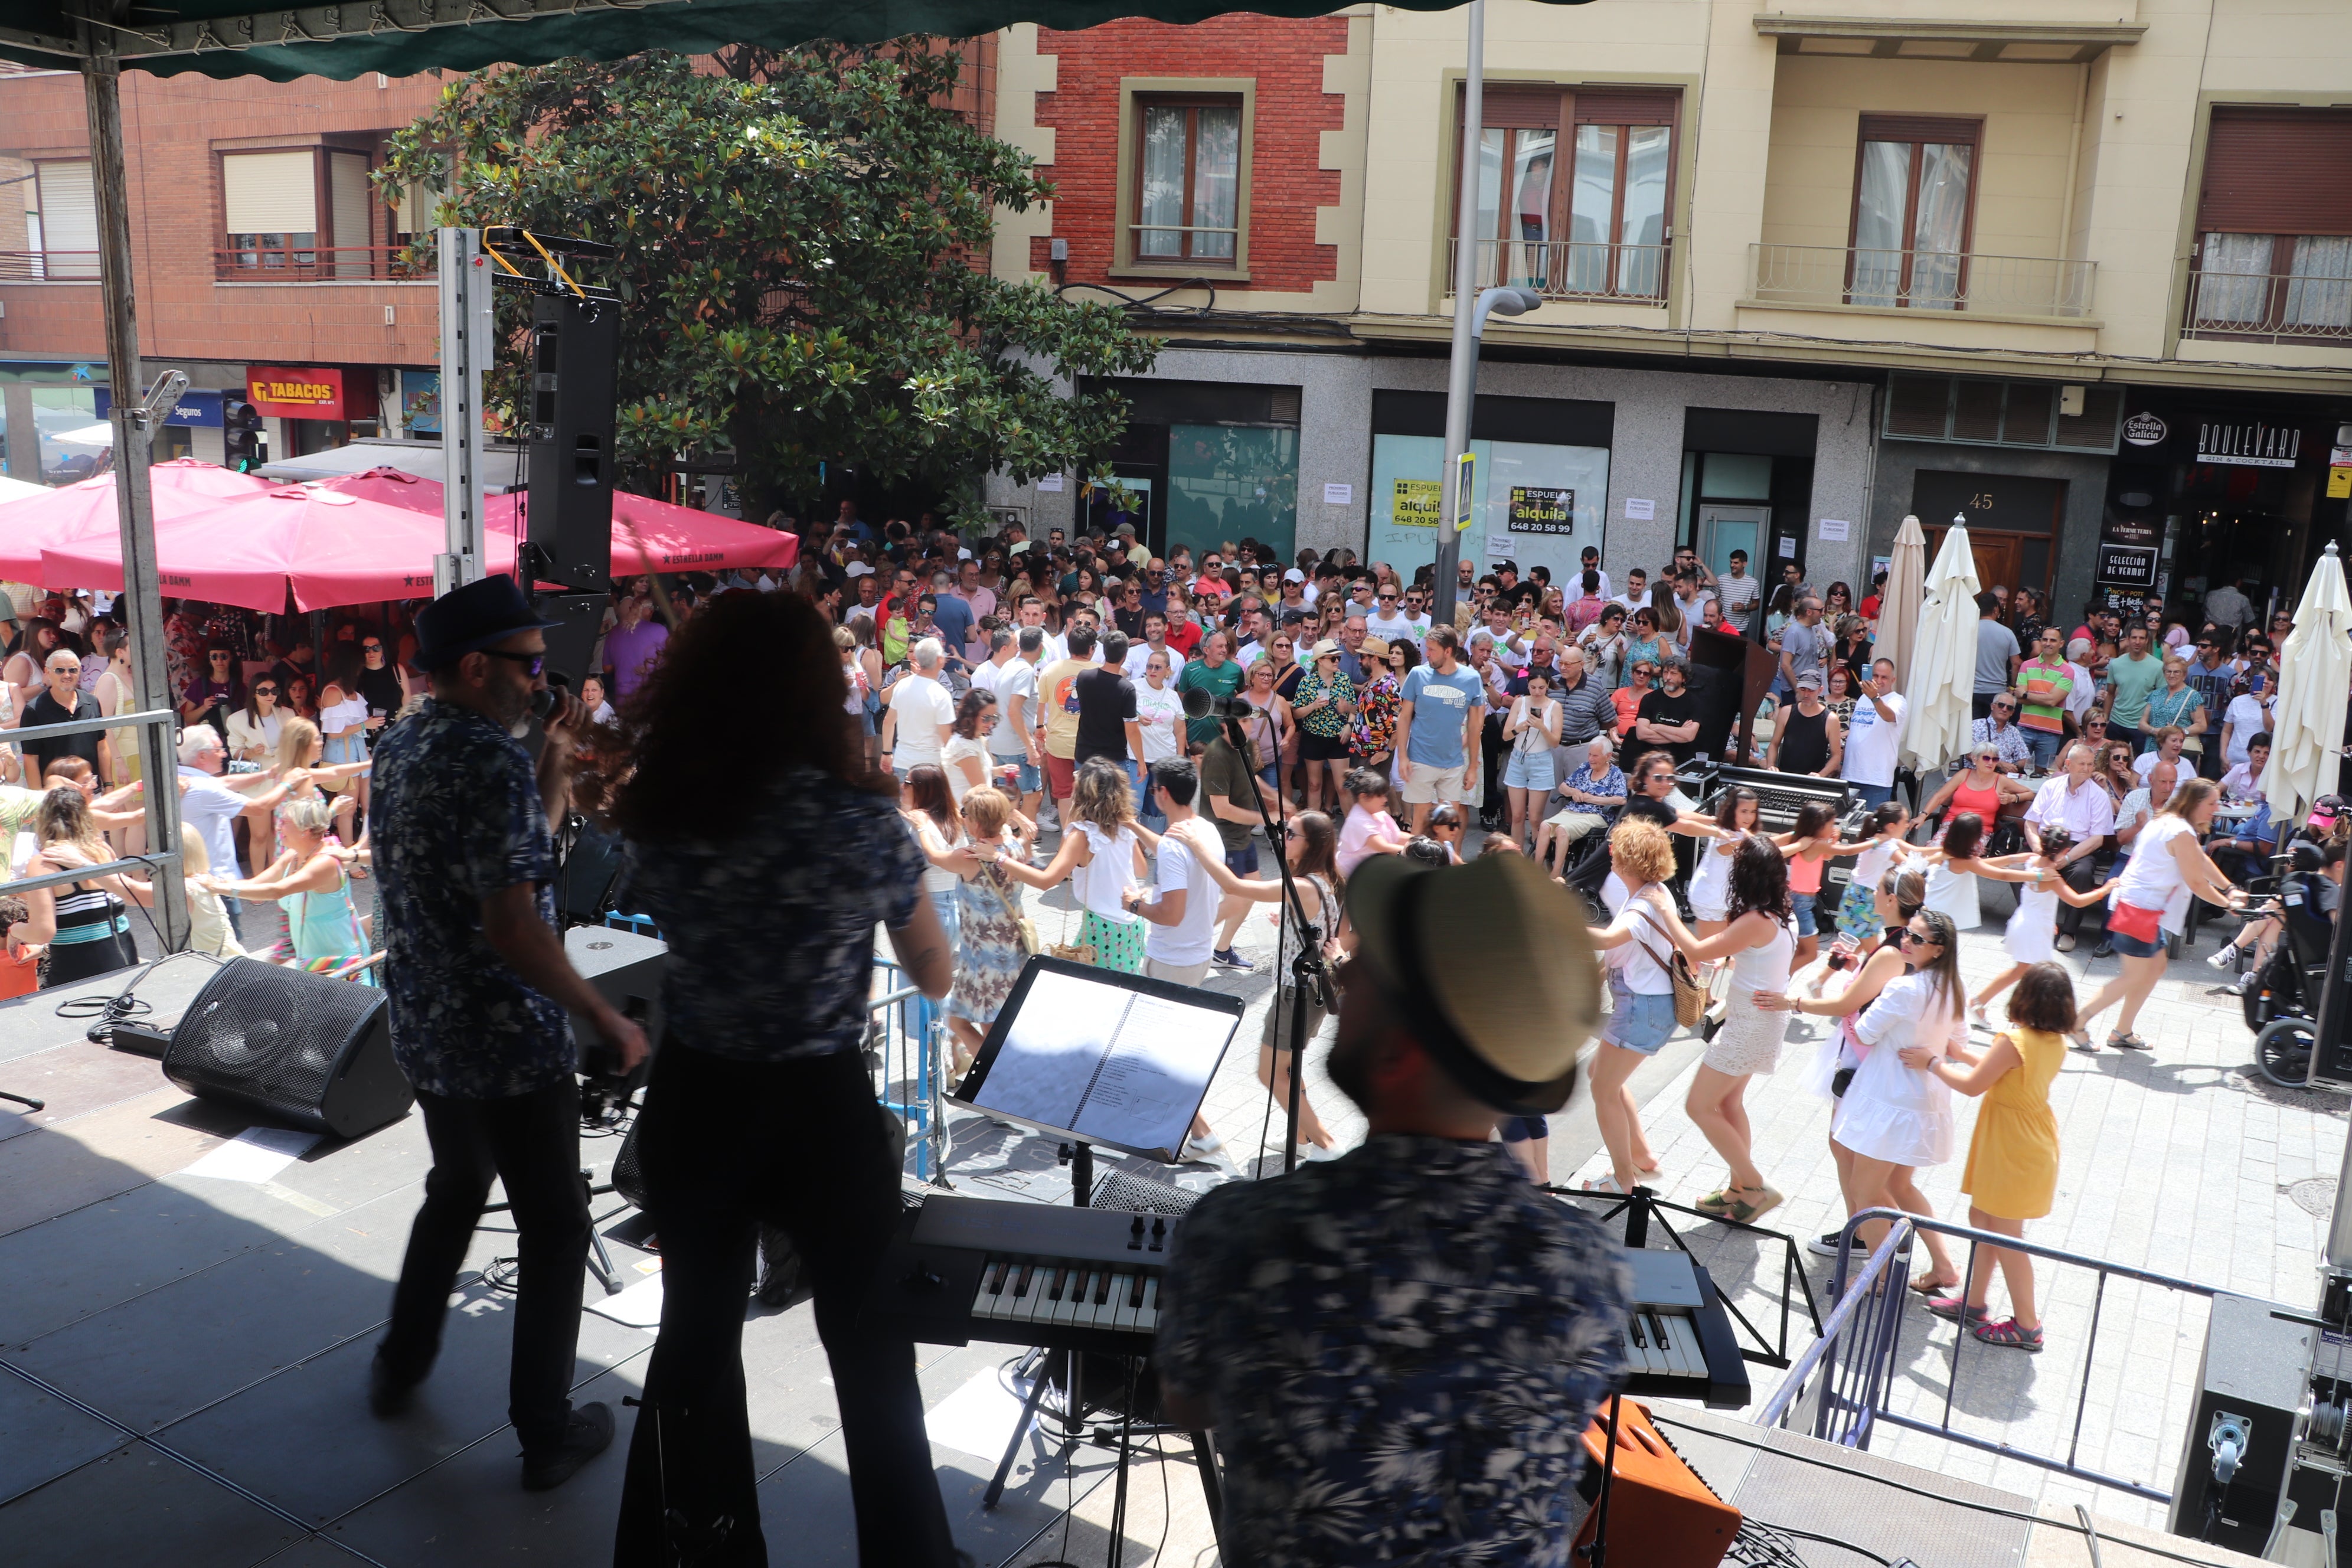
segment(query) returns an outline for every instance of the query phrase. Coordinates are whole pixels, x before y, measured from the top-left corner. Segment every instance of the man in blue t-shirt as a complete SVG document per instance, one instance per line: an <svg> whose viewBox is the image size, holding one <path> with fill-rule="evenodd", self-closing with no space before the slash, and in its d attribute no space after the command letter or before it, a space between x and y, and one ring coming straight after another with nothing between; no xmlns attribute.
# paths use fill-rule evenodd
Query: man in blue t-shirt
<svg viewBox="0 0 2352 1568"><path fill-rule="evenodd" d="M1435 626L1427 634L1424 662L1410 672L1402 689L1396 740L1397 772L1411 815L1411 832L1422 834L1432 806L1438 802L1457 805L1477 798L1479 746L1475 739L1485 712L1486 682L1458 660L1459 636L1451 626Z"/></svg>

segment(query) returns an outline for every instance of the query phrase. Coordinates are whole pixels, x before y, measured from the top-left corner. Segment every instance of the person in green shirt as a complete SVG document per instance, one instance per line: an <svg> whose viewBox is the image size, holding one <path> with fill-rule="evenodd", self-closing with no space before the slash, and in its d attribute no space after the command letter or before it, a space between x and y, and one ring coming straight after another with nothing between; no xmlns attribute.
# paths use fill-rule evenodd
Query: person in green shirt
<svg viewBox="0 0 2352 1568"><path fill-rule="evenodd" d="M2020 667L2017 679L2021 697L2020 725L2038 772L2050 772L2064 738L2066 707L2074 687L2073 669L2062 654L2062 633L2055 627L2044 627L2036 642L2036 656Z"/></svg>
<svg viewBox="0 0 2352 1568"><path fill-rule="evenodd" d="M1241 682L1243 668L1230 658L1230 635L1222 629L1209 632L1202 641L1199 658L1188 663L1176 683L1180 694L1201 689L1220 700L1232 698ZM1187 732L1191 744L1204 747L1220 733L1221 721L1212 717L1188 721Z"/></svg>
<svg viewBox="0 0 2352 1568"><path fill-rule="evenodd" d="M2145 626L2132 626L2125 633L2123 652L2108 663L2106 675L2109 701L2108 726L2110 736L2130 742L2136 751L2147 750L2150 738L2144 733L2147 699L2163 683L2162 662L2148 652L2148 636Z"/></svg>

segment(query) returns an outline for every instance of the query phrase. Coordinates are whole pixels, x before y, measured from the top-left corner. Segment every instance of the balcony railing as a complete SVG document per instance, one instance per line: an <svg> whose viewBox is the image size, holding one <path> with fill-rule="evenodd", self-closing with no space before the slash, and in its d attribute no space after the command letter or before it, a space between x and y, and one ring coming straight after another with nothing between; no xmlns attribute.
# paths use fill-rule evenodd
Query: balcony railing
<svg viewBox="0 0 2352 1568"><path fill-rule="evenodd" d="M1750 245L1750 298L1762 302L1826 308L1886 308L2080 319L2090 315L2096 263L2042 258L1767 244Z"/></svg>
<svg viewBox="0 0 2352 1568"><path fill-rule="evenodd" d="M1666 297L1669 245L1615 245L1595 242L1481 240L1477 242L1475 275L1476 288L1508 287L1530 289L1548 298L1661 302ZM1459 240L1449 241L1447 281L1450 287L1459 258Z"/></svg>
<svg viewBox="0 0 2352 1568"><path fill-rule="evenodd" d="M2293 273L2219 271L2194 268L2190 274L2184 336L2274 342L2352 339L2352 277Z"/></svg>
<svg viewBox="0 0 2352 1568"><path fill-rule="evenodd" d="M54 281L98 282L100 277L100 256L97 250L41 250L37 251L0 251L0 282L33 282Z"/></svg>
<svg viewBox="0 0 2352 1568"><path fill-rule="evenodd" d="M334 281L414 280L434 277L431 264L411 265L408 246L390 246L331 247L288 243L278 236L257 237L276 242L224 247L215 250L215 281L226 282L275 283Z"/></svg>

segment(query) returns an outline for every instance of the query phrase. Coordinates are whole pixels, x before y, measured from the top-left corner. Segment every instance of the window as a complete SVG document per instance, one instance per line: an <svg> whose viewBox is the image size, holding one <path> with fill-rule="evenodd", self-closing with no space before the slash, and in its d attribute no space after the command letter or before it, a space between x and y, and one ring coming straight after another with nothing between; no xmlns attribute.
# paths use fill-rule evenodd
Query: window
<svg viewBox="0 0 2352 1568"><path fill-rule="evenodd" d="M376 273L375 214L380 203L370 178L371 159L366 153L320 148L226 153L221 155L225 247L218 255L218 277L260 274L274 280L365 279Z"/></svg>
<svg viewBox="0 0 2352 1568"><path fill-rule="evenodd" d="M2214 110L2200 190L2186 330L2201 336L2352 337L2352 113L2337 110L2221 107Z"/></svg>
<svg viewBox="0 0 2352 1568"><path fill-rule="evenodd" d="M1240 199L1244 110L1240 95L1138 97L1138 128L1131 255L1139 264L1180 263L1217 269L1234 269L1240 255Z"/></svg>
<svg viewBox="0 0 2352 1568"><path fill-rule="evenodd" d="M33 271L36 279L63 281L95 280L100 276L97 216L90 163L88 160L45 161L36 165L34 180L29 182L33 201L28 209L28 247L37 253Z"/></svg>
<svg viewBox="0 0 2352 1568"><path fill-rule="evenodd" d="M1481 287L1508 284L1554 295L1662 300L1666 287L1666 218L1672 178L1677 93L1655 91L1593 91L1501 85L1482 94L1476 228L1480 249L1475 274ZM1570 138L1563 157L1560 127L1565 124Z"/></svg>
<svg viewBox="0 0 2352 1568"><path fill-rule="evenodd" d="M1891 377L1884 406L1882 434L1892 439L2066 449L2110 454L2117 449L2123 409L2123 390L2110 383L2082 386L2081 412L2069 415L2059 386L2047 382L2005 382L1897 373Z"/></svg>
<svg viewBox="0 0 2352 1568"><path fill-rule="evenodd" d="M1852 304L1956 310L1964 305L1979 121L1920 116L1864 115L1861 120L1846 300Z"/></svg>

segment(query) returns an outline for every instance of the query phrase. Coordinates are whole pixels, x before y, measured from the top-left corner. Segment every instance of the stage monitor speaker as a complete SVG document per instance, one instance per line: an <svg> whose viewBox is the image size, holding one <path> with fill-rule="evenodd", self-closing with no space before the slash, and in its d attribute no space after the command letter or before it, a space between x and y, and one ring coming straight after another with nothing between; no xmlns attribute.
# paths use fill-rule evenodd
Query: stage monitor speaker
<svg viewBox="0 0 2352 1568"><path fill-rule="evenodd" d="M404 1115L415 1094L392 1056L385 994L373 987L238 957L225 963L194 998L173 1031L162 1062L165 1078L192 1094L262 1110L303 1127L345 1138L355 1137Z"/></svg>
<svg viewBox="0 0 2352 1568"><path fill-rule="evenodd" d="M543 552L542 573L575 592L602 592L611 577L612 500L617 468L614 451L618 340L622 307L617 301L541 296L534 300L527 433L528 484L528 542Z"/></svg>
<svg viewBox="0 0 2352 1568"><path fill-rule="evenodd" d="M1605 1561L1641 1563L1646 1568L1716 1568L1731 1546L1743 1521L1739 1510L1716 1495L1652 1423L1647 1408L1626 1398L1615 1407L1622 1412L1612 1464L1609 1453L1610 1403L1602 1404L1581 1439L1589 1460L1579 1486L1588 1504L1597 1500L1604 1463L1614 1479L1611 1492ZM1570 1562L1585 1562L1601 1521L1597 1506L1587 1510L1571 1550Z"/></svg>
<svg viewBox="0 0 2352 1568"><path fill-rule="evenodd" d="M653 1048L657 1050L664 1022L660 996L667 955L667 943L635 931L598 925L581 925L564 931L564 945L570 963L616 1011L637 1019ZM605 1042L587 1019L574 1013L570 1021L580 1047L582 1071L599 1071ZM632 1088L642 1085L650 1072L652 1053L629 1079Z"/></svg>
<svg viewBox="0 0 2352 1568"><path fill-rule="evenodd" d="M2168 1526L2172 1533L2249 1555L2263 1554L2289 1471L2297 1413L2307 1395L2314 1330L2296 1310L2256 1299L2221 1293L2213 1296L2188 1429L2181 1436L2180 1457ZM2316 1525L2315 1515L2297 1521Z"/></svg>

